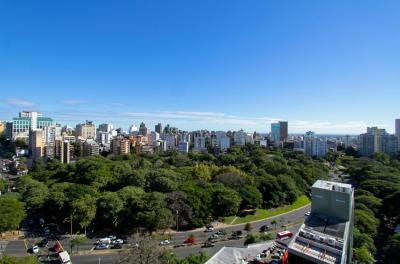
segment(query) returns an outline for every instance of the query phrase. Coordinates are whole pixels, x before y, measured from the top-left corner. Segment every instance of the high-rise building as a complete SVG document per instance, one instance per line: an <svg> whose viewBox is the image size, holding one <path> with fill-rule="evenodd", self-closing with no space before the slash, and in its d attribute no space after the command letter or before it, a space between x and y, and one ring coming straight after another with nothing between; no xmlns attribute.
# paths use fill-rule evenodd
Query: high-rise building
<svg viewBox="0 0 400 264"><path fill-rule="evenodd" d="M88 120L84 123L76 125L76 131L75 131L77 139L78 138L84 140L91 138L92 139L96 139L96 127L93 123L92 121L88 121Z"/></svg>
<svg viewBox="0 0 400 264"><path fill-rule="evenodd" d="M359 135L358 144L358 151L360 155L365 156L369 156L374 153L378 153L382 152L393 156L398 152L399 148L399 139L397 136L388 134L385 129L380 129L377 127L367 127L367 133L361 134Z"/></svg>
<svg viewBox="0 0 400 264"><path fill-rule="evenodd" d="M351 185L341 183L318 180L314 184L311 191L312 195L311 212L304 222L295 236L289 244L288 249L289 254L288 259L288 264L306 264L310 263L327 264L351 264L352 257L353 237L354 211L354 191Z"/></svg>
<svg viewBox="0 0 400 264"><path fill-rule="evenodd" d="M102 124L100 124L98 130L99 131L110 133L111 133L113 129L113 125L112 124L104 123Z"/></svg>
<svg viewBox="0 0 400 264"><path fill-rule="evenodd" d="M304 136L304 150L305 154L310 155L308 156L322 157L326 155L328 151L328 147L326 139L320 138L317 137L314 132L308 131Z"/></svg>
<svg viewBox="0 0 400 264"><path fill-rule="evenodd" d="M87 138L82 145L82 155L85 156L92 156L99 155L100 151L99 144L93 139L91 138Z"/></svg>
<svg viewBox="0 0 400 264"><path fill-rule="evenodd" d="M390 135L386 134L381 136L380 145L381 143L381 151L391 156L393 156L397 154L399 150L399 139L398 137L394 135Z"/></svg>
<svg viewBox="0 0 400 264"><path fill-rule="evenodd" d="M29 140L29 144L30 156L32 160L37 160L43 157L45 152L44 135L43 130L35 129L37 130L32 130L30 131Z"/></svg>
<svg viewBox="0 0 400 264"><path fill-rule="evenodd" d="M203 136L195 136L194 139L194 145L193 149L196 151L202 151L206 150L206 138Z"/></svg>
<svg viewBox="0 0 400 264"><path fill-rule="evenodd" d="M130 152L130 140L122 137L117 137L112 140L111 146L111 150L114 155L118 155L129 154Z"/></svg>
<svg viewBox="0 0 400 264"><path fill-rule="evenodd" d="M137 134L138 133L138 129L135 124L132 124L129 128L128 133L131 135Z"/></svg>
<svg viewBox="0 0 400 264"><path fill-rule="evenodd" d="M237 145L244 146L246 143L247 133L245 133L241 128L241 130L234 132L234 144Z"/></svg>
<svg viewBox="0 0 400 264"><path fill-rule="evenodd" d="M178 146L178 151L181 153L188 153L189 149L189 143L187 142L180 142Z"/></svg>
<svg viewBox="0 0 400 264"><path fill-rule="evenodd" d="M280 132L279 137L280 135L280 141L286 141L288 138L288 122L286 121L279 121Z"/></svg>
<svg viewBox="0 0 400 264"><path fill-rule="evenodd" d="M359 134L358 147L358 153L363 156L368 156L372 155L375 151L375 136L372 134L369 133Z"/></svg>
<svg viewBox="0 0 400 264"><path fill-rule="evenodd" d="M148 136L146 135L150 132L149 131L148 129L144 123L145 122L141 122L139 129L139 133L144 136Z"/></svg>
<svg viewBox="0 0 400 264"><path fill-rule="evenodd" d="M55 141L57 137L60 137L61 133L61 126L57 125L51 125L43 128L44 141L45 147L45 156L51 159L55 158Z"/></svg>
<svg viewBox="0 0 400 264"><path fill-rule="evenodd" d="M42 113L36 112L30 112L24 111L19 113L19 117L12 118L12 139L15 140L18 138L28 141L29 137L29 131L31 130L42 129L47 126L53 125L54 121L51 118L43 117Z"/></svg>
<svg viewBox="0 0 400 264"><path fill-rule="evenodd" d="M395 134L399 139L400 137L400 119L396 119L395 122Z"/></svg>
<svg viewBox="0 0 400 264"><path fill-rule="evenodd" d="M159 124L155 125L155 132L159 133L160 135L163 131L162 132L162 127L161 123L157 123Z"/></svg>
<svg viewBox="0 0 400 264"><path fill-rule="evenodd" d="M271 123L271 131L270 138L272 142L279 142L281 137L280 134L281 130L280 125L280 123Z"/></svg>

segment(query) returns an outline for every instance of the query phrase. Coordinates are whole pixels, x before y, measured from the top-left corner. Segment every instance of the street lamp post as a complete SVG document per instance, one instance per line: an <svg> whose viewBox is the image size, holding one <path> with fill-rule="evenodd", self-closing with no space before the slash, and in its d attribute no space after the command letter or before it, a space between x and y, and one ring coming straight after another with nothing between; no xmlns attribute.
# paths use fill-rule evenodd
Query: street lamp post
<svg viewBox="0 0 400 264"><path fill-rule="evenodd" d="M179 211L177 209L176 211L176 230L178 233L178 220L179 214L178 216Z"/></svg>

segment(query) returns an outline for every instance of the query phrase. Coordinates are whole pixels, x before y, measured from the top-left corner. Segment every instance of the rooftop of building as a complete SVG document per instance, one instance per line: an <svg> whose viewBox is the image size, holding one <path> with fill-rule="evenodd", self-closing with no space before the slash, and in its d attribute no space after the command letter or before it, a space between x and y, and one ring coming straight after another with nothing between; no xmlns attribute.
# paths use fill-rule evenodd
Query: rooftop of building
<svg viewBox="0 0 400 264"><path fill-rule="evenodd" d="M311 213L307 218L295 237L289 245L289 251L295 251L299 254L308 256L314 259L318 259L319 263L335 264L342 263L343 251L347 244L346 237L350 223L349 221L346 222L322 215Z"/></svg>
<svg viewBox="0 0 400 264"><path fill-rule="evenodd" d="M340 192L351 192L352 188L352 185L338 182L327 181L321 180L317 180L313 185L312 187L315 188L323 189L328 190Z"/></svg>
<svg viewBox="0 0 400 264"><path fill-rule="evenodd" d="M275 246L275 242L271 241L249 245L246 247L224 247L219 250L215 255L208 260L205 264L226 264L224 263L235 264L247 263L253 260L259 256L262 252L270 249Z"/></svg>

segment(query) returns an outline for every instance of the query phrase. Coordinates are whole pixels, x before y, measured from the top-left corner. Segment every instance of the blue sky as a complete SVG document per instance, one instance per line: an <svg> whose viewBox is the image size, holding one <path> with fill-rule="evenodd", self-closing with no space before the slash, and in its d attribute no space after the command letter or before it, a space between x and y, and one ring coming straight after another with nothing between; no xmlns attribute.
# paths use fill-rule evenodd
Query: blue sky
<svg viewBox="0 0 400 264"><path fill-rule="evenodd" d="M174 1L16 1L0 1L0 119L9 120L21 110L37 110L63 124L74 124L88 119L97 122L111 122L126 129L131 123L147 122L151 127L156 123L170 124L185 129L243 129L250 131L269 132L269 122L280 119L289 121L289 132L313 130L320 133L358 133L364 131L367 125L378 125L393 131L394 119L400 116L400 1L271 1L262 0L242 1L229 0L223 1L188 0Z"/></svg>

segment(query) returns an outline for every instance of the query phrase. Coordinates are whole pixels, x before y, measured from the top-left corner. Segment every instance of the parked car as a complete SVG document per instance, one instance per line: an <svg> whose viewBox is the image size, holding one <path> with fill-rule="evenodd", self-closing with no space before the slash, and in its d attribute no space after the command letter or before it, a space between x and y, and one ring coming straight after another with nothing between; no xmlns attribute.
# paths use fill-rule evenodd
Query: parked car
<svg viewBox="0 0 400 264"><path fill-rule="evenodd" d="M223 229L221 229L217 231L216 234L220 236L222 236L226 235L226 231Z"/></svg>
<svg viewBox="0 0 400 264"><path fill-rule="evenodd" d="M35 254L38 253L39 253L39 246L36 245L31 248L31 252Z"/></svg>
<svg viewBox="0 0 400 264"><path fill-rule="evenodd" d="M213 234L211 237L211 239L218 239L219 237L219 235L217 234Z"/></svg>
<svg viewBox="0 0 400 264"><path fill-rule="evenodd" d="M305 213L305 217L306 215L307 217L312 213L309 211Z"/></svg>
<svg viewBox="0 0 400 264"><path fill-rule="evenodd" d="M122 244L114 244L112 248L115 249L122 249Z"/></svg>
<svg viewBox="0 0 400 264"><path fill-rule="evenodd" d="M261 232L265 232L269 230L271 228L267 225L264 225L260 227L259 231Z"/></svg>
<svg viewBox="0 0 400 264"><path fill-rule="evenodd" d="M112 240L112 244L122 244L125 242L121 239L114 239L116 240Z"/></svg>
<svg viewBox="0 0 400 264"><path fill-rule="evenodd" d="M214 228L212 227L206 227L205 231L203 232L213 232L214 230Z"/></svg>
<svg viewBox="0 0 400 264"><path fill-rule="evenodd" d="M202 246L203 248L210 247L214 247L215 245L213 243L209 242L205 242Z"/></svg>
<svg viewBox="0 0 400 264"><path fill-rule="evenodd" d="M97 241L96 244L111 244L111 238L107 237L106 238L102 238Z"/></svg>
<svg viewBox="0 0 400 264"><path fill-rule="evenodd" d="M109 238L111 240L115 240L118 238L114 235L110 235L106 237Z"/></svg>
<svg viewBox="0 0 400 264"><path fill-rule="evenodd" d="M42 248L47 246L49 242L49 239L47 238L45 238L41 240L37 245L40 247L42 247Z"/></svg>
<svg viewBox="0 0 400 264"><path fill-rule="evenodd" d="M175 248L184 247L187 245L185 244L179 244L172 246Z"/></svg>
<svg viewBox="0 0 400 264"><path fill-rule="evenodd" d="M160 242L160 245L169 245L171 242L168 240L164 240Z"/></svg>
<svg viewBox="0 0 400 264"><path fill-rule="evenodd" d="M109 247L109 245L107 244L100 244L96 245L95 249L98 250L108 249Z"/></svg>

